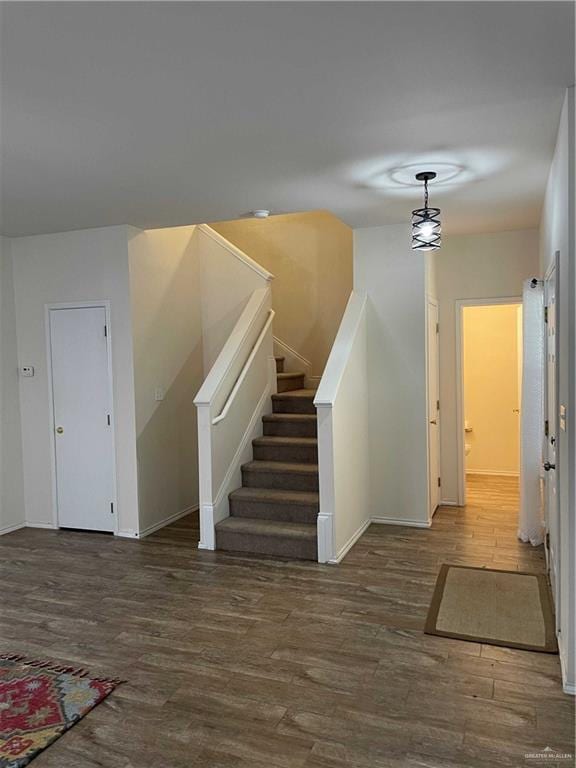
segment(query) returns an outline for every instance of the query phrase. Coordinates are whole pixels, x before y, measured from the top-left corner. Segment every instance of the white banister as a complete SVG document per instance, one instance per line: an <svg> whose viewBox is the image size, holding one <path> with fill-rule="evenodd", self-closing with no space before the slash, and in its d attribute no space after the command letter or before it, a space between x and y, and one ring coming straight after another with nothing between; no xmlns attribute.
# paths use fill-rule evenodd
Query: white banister
<svg viewBox="0 0 576 768"><path fill-rule="evenodd" d="M194 401L198 412L198 429L200 492L200 548L215 549L215 525L229 515L228 493L241 485L241 464L251 459L251 441L261 433L261 416L271 410L270 396L276 391L275 363L273 353L271 290L269 286L254 290L206 378Z"/></svg>
<svg viewBox="0 0 576 768"><path fill-rule="evenodd" d="M201 224L197 227L201 233L209 237L236 258L266 280L271 281L275 276L255 261L240 249L207 224Z"/></svg>
<svg viewBox="0 0 576 768"><path fill-rule="evenodd" d="M318 414L318 437L320 496L320 513L318 517L318 562L338 563L370 523L369 497L368 388L367 329L367 297L365 293L353 292L350 297L314 401Z"/></svg>

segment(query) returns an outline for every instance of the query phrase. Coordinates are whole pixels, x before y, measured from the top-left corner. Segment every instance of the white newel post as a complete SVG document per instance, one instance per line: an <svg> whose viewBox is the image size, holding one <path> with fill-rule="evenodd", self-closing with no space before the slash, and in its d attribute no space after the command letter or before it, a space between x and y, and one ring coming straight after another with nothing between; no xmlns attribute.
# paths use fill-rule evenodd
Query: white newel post
<svg viewBox="0 0 576 768"><path fill-rule="evenodd" d="M318 561L323 564L332 561L335 557L335 538L334 523L335 495L334 473L333 416L332 404L317 404L318 436L319 489L320 505L320 510L317 521Z"/></svg>
<svg viewBox="0 0 576 768"><path fill-rule="evenodd" d="M199 508L200 540L198 549L215 550L215 528L213 499L212 444L212 414L210 404L197 405L198 438L199 458Z"/></svg>

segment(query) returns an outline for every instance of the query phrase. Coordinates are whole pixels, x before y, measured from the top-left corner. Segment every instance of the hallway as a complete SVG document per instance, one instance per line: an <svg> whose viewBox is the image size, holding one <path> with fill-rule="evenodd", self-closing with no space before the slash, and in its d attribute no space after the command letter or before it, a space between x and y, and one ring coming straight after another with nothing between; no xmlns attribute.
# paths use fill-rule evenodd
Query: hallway
<svg viewBox="0 0 576 768"><path fill-rule="evenodd" d="M489 483L470 478L468 508L439 508L431 530L373 525L338 567L197 550L197 520L192 515L141 541L122 541L105 535L25 529L0 538L1 618L0 652L13 651L80 664L98 673L122 676L129 681L33 762L35 768L196 768L423 768L514 768L530 764L523 755L549 747L573 753L574 700L562 693L558 657L422 635L422 628L440 563L454 563L508 569L542 570L542 551L517 542L514 481Z"/></svg>

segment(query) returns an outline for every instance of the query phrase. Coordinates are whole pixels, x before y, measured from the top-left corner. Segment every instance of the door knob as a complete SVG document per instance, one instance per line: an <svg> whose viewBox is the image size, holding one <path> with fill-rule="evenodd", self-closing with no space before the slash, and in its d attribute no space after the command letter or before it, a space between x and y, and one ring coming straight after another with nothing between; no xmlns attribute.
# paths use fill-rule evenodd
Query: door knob
<svg viewBox="0 0 576 768"><path fill-rule="evenodd" d="M62 434L64 431L63 427L60 426L56 428L56 432L59 434Z"/></svg>
<svg viewBox="0 0 576 768"><path fill-rule="evenodd" d="M551 462L546 461L543 465L544 470L548 472L549 471L552 469L554 469L555 471L556 465L554 464L549 463Z"/></svg>
<svg viewBox="0 0 576 768"><path fill-rule="evenodd" d="M432 420L431 419L430 424L435 425L437 424L437 420Z"/></svg>

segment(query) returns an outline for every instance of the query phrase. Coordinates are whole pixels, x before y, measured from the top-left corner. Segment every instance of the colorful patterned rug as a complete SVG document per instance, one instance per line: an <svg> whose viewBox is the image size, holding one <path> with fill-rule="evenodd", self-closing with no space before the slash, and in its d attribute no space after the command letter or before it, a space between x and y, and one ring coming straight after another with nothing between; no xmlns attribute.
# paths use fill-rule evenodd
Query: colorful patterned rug
<svg viewBox="0 0 576 768"><path fill-rule="evenodd" d="M40 752L56 740L113 691L122 681L118 679L107 679L90 677L88 671L58 665L50 662L28 660L21 656L4 654L0 656L0 768L23 768Z"/></svg>

